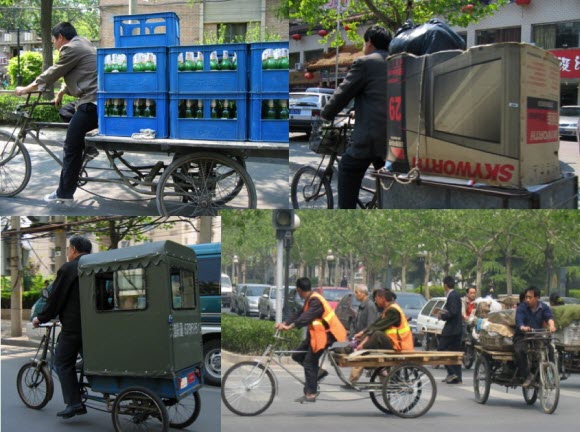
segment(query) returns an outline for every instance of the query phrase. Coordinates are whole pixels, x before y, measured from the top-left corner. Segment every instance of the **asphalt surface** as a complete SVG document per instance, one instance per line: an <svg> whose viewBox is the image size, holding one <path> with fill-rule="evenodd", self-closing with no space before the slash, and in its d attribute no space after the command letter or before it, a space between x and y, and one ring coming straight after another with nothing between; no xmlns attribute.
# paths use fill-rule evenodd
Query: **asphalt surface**
<svg viewBox="0 0 580 432"><path fill-rule="evenodd" d="M32 163L32 177L24 191L14 197L0 197L0 213L7 215L23 215L27 214L42 215L52 215L56 214L67 215L157 215L158 213L154 195L138 193L127 186L119 184L91 182L75 192L75 204L71 208L62 205L48 204L43 201L44 196L56 190L60 173L60 166L44 149L27 139L27 148L30 154ZM266 158L252 158L246 159L246 168L257 188L258 208L268 209L277 208L288 208L288 159ZM89 176L104 179L118 179L118 176L110 166L105 154L102 150L98 157L89 163ZM126 153L125 158L135 165L145 165L154 164L159 160L169 164L173 156L161 153ZM65 131L56 129L49 129L41 133L41 138L47 141L51 150L62 158L62 141L64 141ZM12 132L11 127L2 124L1 129Z"/></svg>

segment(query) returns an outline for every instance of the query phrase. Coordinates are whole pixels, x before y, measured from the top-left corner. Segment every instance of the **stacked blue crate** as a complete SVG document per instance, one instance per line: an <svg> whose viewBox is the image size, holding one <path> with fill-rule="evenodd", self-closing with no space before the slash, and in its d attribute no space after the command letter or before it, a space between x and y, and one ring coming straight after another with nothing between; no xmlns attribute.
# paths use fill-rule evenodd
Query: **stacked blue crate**
<svg viewBox="0 0 580 432"><path fill-rule="evenodd" d="M143 129L155 129L157 138L167 138L169 134L168 88L167 47L179 44L179 19L174 12L149 14L120 16L114 17L115 48L97 49L99 133L106 135L129 136ZM118 113L112 113L115 100L120 108ZM149 104L147 115L141 115L141 104L143 112Z"/></svg>
<svg viewBox="0 0 580 432"><path fill-rule="evenodd" d="M289 124L288 117L280 112L284 101L287 109L289 87L288 42L262 42L250 44L250 65L249 128L249 141L264 141L287 142L288 138ZM269 101L275 101L276 118L269 118L264 111L264 105L270 103ZM273 58L276 49L279 53L284 50L282 59Z"/></svg>
<svg viewBox="0 0 580 432"><path fill-rule="evenodd" d="M243 141L247 139L247 126L248 48L247 44L225 44L221 45L206 45L178 47L170 47L169 53L170 131L170 138L189 139L202 139ZM190 111L195 108L196 115L185 115L187 101L191 101ZM215 101L216 108L212 116L212 101ZM211 56L215 51L214 67L213 69ZM222 112L225 104L228 108L225 116Z"/></svg>

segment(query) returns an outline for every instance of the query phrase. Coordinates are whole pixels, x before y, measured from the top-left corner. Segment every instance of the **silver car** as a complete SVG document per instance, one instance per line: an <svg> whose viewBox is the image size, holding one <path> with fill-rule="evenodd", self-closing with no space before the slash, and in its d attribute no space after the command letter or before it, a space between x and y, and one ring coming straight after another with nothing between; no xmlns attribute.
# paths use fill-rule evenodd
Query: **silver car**
<svg viewBox="0 0 580 432"><path fill-rule="evenodd" d="M259 300L258 305L258 315L259 319L266 319L275 320L276 310L277 300L276 302L277 291L276 286L271 286L264 289L263 293Z"/></svg>
<svg viewBox="0 0 580 432"><path fill-rule="evenodd" d="M578 126L578 124L580 117L580 106L563 106L560 108L559 129L559 133L561 137L572 137L576 138Z"/></svg>
<svg viewBox="0 0 580 432"><path fill-rule="evenodd" d="M269 287L269 285L263 284L238 284L239 292L236 305L238 314L247 316L254 315L258 315L258 302L264 291L264 289Z"/></svg>
<svg viewBox="0 0 580 432"><path fill-rule="evenodd" d="M312 122L320 119L320 115L323 108L333 95L324 93L295 92L290 94L289 105L289 132L305 132L309 137L312 129Z"/></svg>

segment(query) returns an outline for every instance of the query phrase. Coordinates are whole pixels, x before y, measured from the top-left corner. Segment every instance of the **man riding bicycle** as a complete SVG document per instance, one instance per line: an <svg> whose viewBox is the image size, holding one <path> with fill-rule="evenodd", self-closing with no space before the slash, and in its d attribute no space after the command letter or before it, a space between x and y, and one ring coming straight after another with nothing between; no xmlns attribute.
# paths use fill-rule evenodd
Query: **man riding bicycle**
<svg viewBox="0 0 580 432"><path fill-rule="evenodd" d="M525 380L522 387L530 387L533 382L533 376L529 370L527 354L528 349L527 344L522 342L525 336L525 333L534 330L541 330L547 325L551 333L556 331L554 320L550 307L546 304L540 301L540 294L538 289L533 286L525 290L524 302L519 304L516 311L516 332L513 338L513 343L515 352L515 356L519 377Z"/></svg>

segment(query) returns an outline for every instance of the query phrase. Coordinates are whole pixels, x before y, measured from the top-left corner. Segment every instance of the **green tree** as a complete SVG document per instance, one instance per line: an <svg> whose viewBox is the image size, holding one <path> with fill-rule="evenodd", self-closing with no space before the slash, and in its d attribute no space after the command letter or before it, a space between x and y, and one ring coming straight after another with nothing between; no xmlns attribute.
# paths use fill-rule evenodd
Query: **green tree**
<svg viewBox="0 0 580 432"><path fill-rule="evenodd" d="M336 8L327 8L328 0L288 0L280 9L289 11L290 18L300 20L313 28L319 25L328 30L329 34L320 41L325 44L330 42L333 47L344 45L341 33L336 31L338 21L342 30L346 24L349 28L346 32L348 39L356 43L362 43L361 37L355 32L359 26L366 22L377 23L395 31L410 17L417 24L423 23L434 17L443 17L449 24L465 27L495 13L499 8L508 4L510 0L496 0L492 2L477 0L377 0L348 1L342 0L340 11Z"/></svg>
<svg viewBox="0 0 580 432"><path fill-rule="evenodd" d="M36 52L24 52L20 57L20 65L21 85L29 85L42 71L43 58L41 54ZM17 85L18 65L18 57L14 57L9 60L7 69L12 85Z"/></svg>

